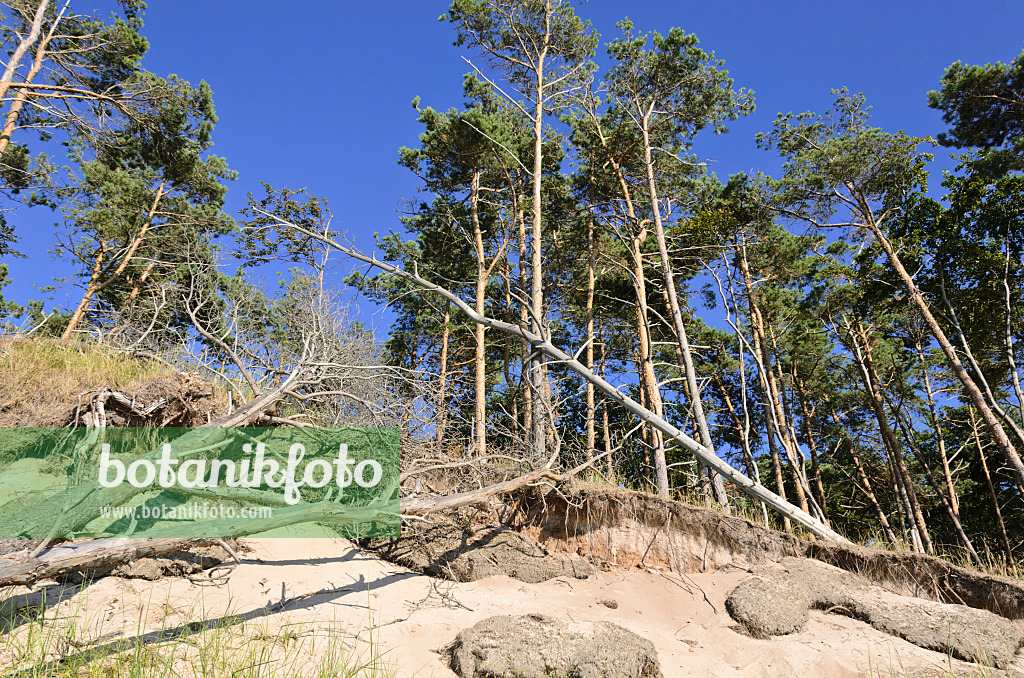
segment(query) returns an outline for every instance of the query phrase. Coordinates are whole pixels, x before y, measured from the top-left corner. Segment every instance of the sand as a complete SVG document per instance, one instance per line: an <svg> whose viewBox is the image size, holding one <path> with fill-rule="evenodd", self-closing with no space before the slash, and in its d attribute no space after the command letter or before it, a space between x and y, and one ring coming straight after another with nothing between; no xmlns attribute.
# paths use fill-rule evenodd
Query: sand
<svg viewBox="0 0 1024 678"><path fill-rule="evenodd" d="M79 628L76 647L111 647L126 640L162 641L183 630L196 631L205 620L251 635L255 628L263 638L284 627L308 634L331 628L355 656L368 656L370 643L399 676L453 676L441 651L461 630L491 616L539 613L570 620L608 620L653 641L665 676L757 677L806 676L971 675L970 666L882 633L843 615L813 611L803 631L762 641L746 636L726 612L725 600L734 587L750 575L737 567L686 575L646 570L600 572L585 581L563 577L531 585L500 575L465 584L434 579L381 560L346 541L327 537L311 539L266 538L248 541L243 561L220 586L176 577L152 581L103 578L80 590L68 591L58 604L55 588L50 591L47 615L72 617ZM292 653L316 655L317 648L298 643ZM8 598L20 592L9 590L2 594ZM1024 668L1019 658L1014 669Z"/></svg>

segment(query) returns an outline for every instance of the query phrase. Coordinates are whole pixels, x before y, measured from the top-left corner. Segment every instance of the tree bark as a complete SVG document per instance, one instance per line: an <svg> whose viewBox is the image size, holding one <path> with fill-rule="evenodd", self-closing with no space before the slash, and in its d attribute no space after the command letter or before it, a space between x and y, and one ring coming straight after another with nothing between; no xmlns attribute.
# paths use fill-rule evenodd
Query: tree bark
<svg viewBox="0 0 1024 678"><path fill-rule="evenodd" d="M586 312L586 367L594 372L594 344L595 340L594 325L594 300L596 283L595 274L595 220L592 206L588 215L587 234L587 244L588 252L587 275ZM586 384L586 451L588 460L592 460L595 455L596 439L595 423L596 415L595 392L594 386L589 380Z"/></svg>
<svg viewBox="0 0 1024 678"><path fill-rule="evenodd" d="M15 73L28 49L38 40L47 8L50 0L41 0L31 23L29 33L20 41L18 46L13 52L0 79L0 102L5 97L13 80Z"/></svg>
<svg viewBox="0 0 1024 678"><path fill-rule="evenodd" d="M531 251L531 302L532 314L530 327L535 335L542 337L547 330L543 327L544 319L542 252L543 233L542 226L543 119L546 84L544 70L550 37L550 4L546 2L544 41L537 56L535 72L535 102L533 119L534 145ZM533 401L531 442L537 459L545 459L547 454L546 436L550 402L544 402L544 355L537 353L532 361L531 370L532 397Z"/></svg>
<svg viewBox="0 0 1024 678"><path fill-rule="evenodd" d="M816 495L816 500L821 511L823 522L829 524L824 487L820 469L817 446L811 423L812 413L807 400L806 386L794 363L793 370L793 379L805 427L805 432L810 453L814 483L812 489Z"/></svg>
<svg viewBox="0 0 1024 678"><path fill-rule="evenodd" d="M476 454L481 457L486 456L486 363L485 328L478 324L475 329L474 380L475 410L474 414L475 442ZM486 288L489 274L484 247L482 231L479 214L480 171L475 169L472 176L471 197L471 217L477 262L477 275L475 295L476 311L482 315L485 311Z"/></svg>

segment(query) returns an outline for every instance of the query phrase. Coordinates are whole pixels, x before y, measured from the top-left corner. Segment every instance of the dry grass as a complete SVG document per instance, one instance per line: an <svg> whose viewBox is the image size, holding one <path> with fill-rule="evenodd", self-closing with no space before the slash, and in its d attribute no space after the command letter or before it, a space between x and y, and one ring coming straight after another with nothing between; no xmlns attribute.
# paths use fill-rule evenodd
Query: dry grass
<svg viewBox="0 0 1024 678"><path fill-rule="evenodd" d="M17 340L4 342L0 339L0 427L48 427L69 425L80 398L87 400L90 393L102 387L108 387L130 396L171 395L182 378L173 369L159 362L131 357L85 343L67 344L51 340ZM220 394L216 393L205 405L209 410L220 410Z"/></svg>

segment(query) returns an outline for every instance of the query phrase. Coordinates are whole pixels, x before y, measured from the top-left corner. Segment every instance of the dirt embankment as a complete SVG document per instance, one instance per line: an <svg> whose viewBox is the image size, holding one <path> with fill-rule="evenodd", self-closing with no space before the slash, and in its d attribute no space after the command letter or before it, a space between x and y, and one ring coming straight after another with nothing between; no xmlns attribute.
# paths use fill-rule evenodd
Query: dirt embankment
<svg viewBox="0 0 1024 678"><path fill-rule="evenodd" d="M810 542L766 528L751 521L625 489L591 485L580 485L555 491L532 488L517 495L513 525L552 552L579 554L599 566L616 569L647 568L694 573L729 567L748 569L789 556L813 558L865 577L867 581L904 595L987 610L1010 619L1024 619L1024 583L1014 579L971 571L930 556L856 546Z"/></svg>

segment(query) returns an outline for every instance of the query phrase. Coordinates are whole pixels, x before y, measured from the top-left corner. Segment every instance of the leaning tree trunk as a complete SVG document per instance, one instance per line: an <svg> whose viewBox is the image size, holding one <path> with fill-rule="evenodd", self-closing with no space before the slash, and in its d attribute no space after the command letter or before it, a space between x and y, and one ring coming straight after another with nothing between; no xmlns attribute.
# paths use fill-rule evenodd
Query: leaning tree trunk
<svg viewBox="0 0 1024 678"><path fill-rule="evenodd" d="M403 270L345 246L335 240L265 212L260 212L299 233L328 245L346 255L418 286L425 291L441 296L451 302L472 321L526 340L536 349L593 384L609 398L641 421L652 426L706 463L741 491L755 499L762 500L776 511L806 527L813 534L827 540L849 543L845 538L806 512L791 504L730 466L715 454L668 422L639 404L603 378L595 374L575 358L555 346L547 336L537 335L519 326L479 314L456 294L421 277L416 273Z"/></svg>
<svg viewBox="0 0 1024 678"><path fill-rule="evenodd" d="M983 394L963 365L950 341L932 313L926 300L910 274L906 270L890 242L873 218L869 218L867 224L884 251L907 291L913 305L917 308L930 332L941 348L954 374L963 386L972 403L981 415L982 420L992 436L998 448L1013 470L1018 486L1024 494L1024 463Z"/></svg>
<svg viewBox="0 0 1024 678"><path fill-rule="evenodd" d="M676 284L661 215L648 126L650 113L642 119L641 128L643 139L648 192L651 206L664 283L668 298L673 327L677 340L681 357L687 392L701 443L708 449L713 451L714 447L703 406L692 357L692 353L683 321L676 289ZM716 500L724 507L728 507L728 499L721 477L712 473L712 487ZM707 467L698 460L702 481L708 473Z"/></svg>
<svg viewBox="0 0 1024 678"><path fill-rule="evenodd" d="M934 549L927 528L905 461L901 447L890 425L883 406L883 399L868 337L860 321L855 322L855 330L844 317L853 347L853 354L867 394L878 423L883 442L888 451L893 464L898 488L905 501L907 509L923 548L927 553L933 553Z"/></svg>

